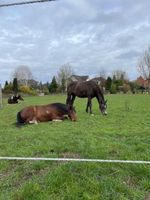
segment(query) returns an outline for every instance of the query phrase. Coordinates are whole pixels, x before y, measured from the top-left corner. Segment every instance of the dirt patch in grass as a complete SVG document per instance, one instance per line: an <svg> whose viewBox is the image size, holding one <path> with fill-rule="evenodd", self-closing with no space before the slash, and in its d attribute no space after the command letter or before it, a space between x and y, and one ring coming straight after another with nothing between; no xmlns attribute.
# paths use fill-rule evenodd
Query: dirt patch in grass
<svg viewBox="0 0 150 200"><path fill-rule="evenodd" d="M150 193L148 193L147 195L146 193L144 200L150 200Z"/></svg>
<svg viewBox="0 0 150 200"><path fill-rule="evenodd" d="M128 186L130 187L134 187L137 183L137 181L135 177L128 176L125 181Z"/></svg>
<svg viewBox="0 0 150 200"><path fill-rule="evenodd" d="M61 152L59 156L62 158L75 158L73 159L77 158L77 159L81 158L79 154L70 152L63 152L62 154Z"/></svg>

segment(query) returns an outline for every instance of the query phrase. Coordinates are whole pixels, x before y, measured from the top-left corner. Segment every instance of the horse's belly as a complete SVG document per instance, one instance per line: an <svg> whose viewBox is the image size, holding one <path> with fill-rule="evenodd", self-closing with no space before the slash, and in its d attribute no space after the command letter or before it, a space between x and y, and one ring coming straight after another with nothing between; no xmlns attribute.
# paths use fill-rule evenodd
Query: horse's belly
<svg viewBox="0 0 150 200"><path fill-rule="evenodd" d="M86 93L83 93L76 95L80 98L86 98L87 96L87 94Z"/></svg>

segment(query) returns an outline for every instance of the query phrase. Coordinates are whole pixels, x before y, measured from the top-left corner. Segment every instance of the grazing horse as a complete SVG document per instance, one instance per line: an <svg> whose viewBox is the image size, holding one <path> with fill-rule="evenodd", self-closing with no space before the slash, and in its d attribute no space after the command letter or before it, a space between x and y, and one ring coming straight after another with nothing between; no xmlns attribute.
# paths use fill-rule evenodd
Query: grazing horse
<svg viewBox="0 0 150 200"><path fill-rule="evenodd" d="M29 124L35 123L36 125L38 122L55 121L61 121L65 119L65 118L69 118L72 121L76 121L77 119L75 109L70 104L69 106L61 103L53 103L51 104L45 105L31 106L23 108L19 113L18 111L17 118L17 123L18 125L30 123Z"/></svg>
<svg viewBox="0 0 150 200"><path fill-rule="evenodd" d="M22 95L12 95L12 96L8 98L8 104L14 104L18 103L18 100L25 100L20 96Z"/></svg>
<svg viewBox="0 0 150 200"><path fill-rule="evenodd" d="M93 81L89 80L91 81L86 81L80 82L78 81L72 82L68 85L67 90L67 95L66 104L74 105L73 104L76 96L82 98L88 98L88 100L86 108L86 112L88 112L89 107L90 109L90 114L92 114L92 98L96 97L99 104L99 108L102 114L105 115L108 113L106 111L107 105L102 92L99 87L98 84Z"/></svg>

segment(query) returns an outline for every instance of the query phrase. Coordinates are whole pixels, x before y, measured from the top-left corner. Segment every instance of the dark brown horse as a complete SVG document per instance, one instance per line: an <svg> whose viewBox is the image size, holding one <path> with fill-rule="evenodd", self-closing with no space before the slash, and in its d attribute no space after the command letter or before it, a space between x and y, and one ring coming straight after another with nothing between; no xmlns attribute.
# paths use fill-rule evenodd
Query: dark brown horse
<svg viewBox="0 0 150 200"><path fill-rule="evenodd" d="M88 100L86 108L86 112L88 112L89 107L90 109L90 114L92 114L92 100L95 96L96 97L99 104L99 107L102 114L106 115L107 113L106 111L107 105L102 92L99 87L98 84L93 81L87 81L81 82L75 81L70 83L67 88L67 95L66 104L74 105L73 104L76 96L82 98L88 98Z"/></svg>
<svg viewBox="0 0 150 200"><path fill-rule="evenodd" d="M18 100L25 100L20 96L22 95L12 95L12 96L8 98L8 104L14 104L18 103Z"/></svg>
<svg viewBox="0 0 150 200"><path fill-rule="evenodd" d="M38 122L55 121L61 121L65 119L65 118L69 118L71 121L75 121L77 120L76 113L72 105L69 106L61 103L54 103L52 104L44 105L32 106L26 107L19 112L18 111L17 118L17 124L25 124L29 123L30 124L34 123L37 124Z"/></svg>

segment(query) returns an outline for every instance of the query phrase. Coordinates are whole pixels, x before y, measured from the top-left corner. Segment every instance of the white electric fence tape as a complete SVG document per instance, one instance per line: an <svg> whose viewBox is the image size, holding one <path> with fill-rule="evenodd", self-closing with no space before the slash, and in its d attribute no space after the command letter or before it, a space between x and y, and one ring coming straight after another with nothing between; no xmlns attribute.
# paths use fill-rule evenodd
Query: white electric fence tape
<svg viewBox="0 0 150 200"><path fill-rule="evenodd" d="M95 159L85 159L79 158L81 159L71 158L42 158L26 157L0 157L0 160L22 160L37 161L63 161L78 162L91 162L106 163L123 163L138 164L150 164L150 161L133 160L111 160Z"/></svg>

